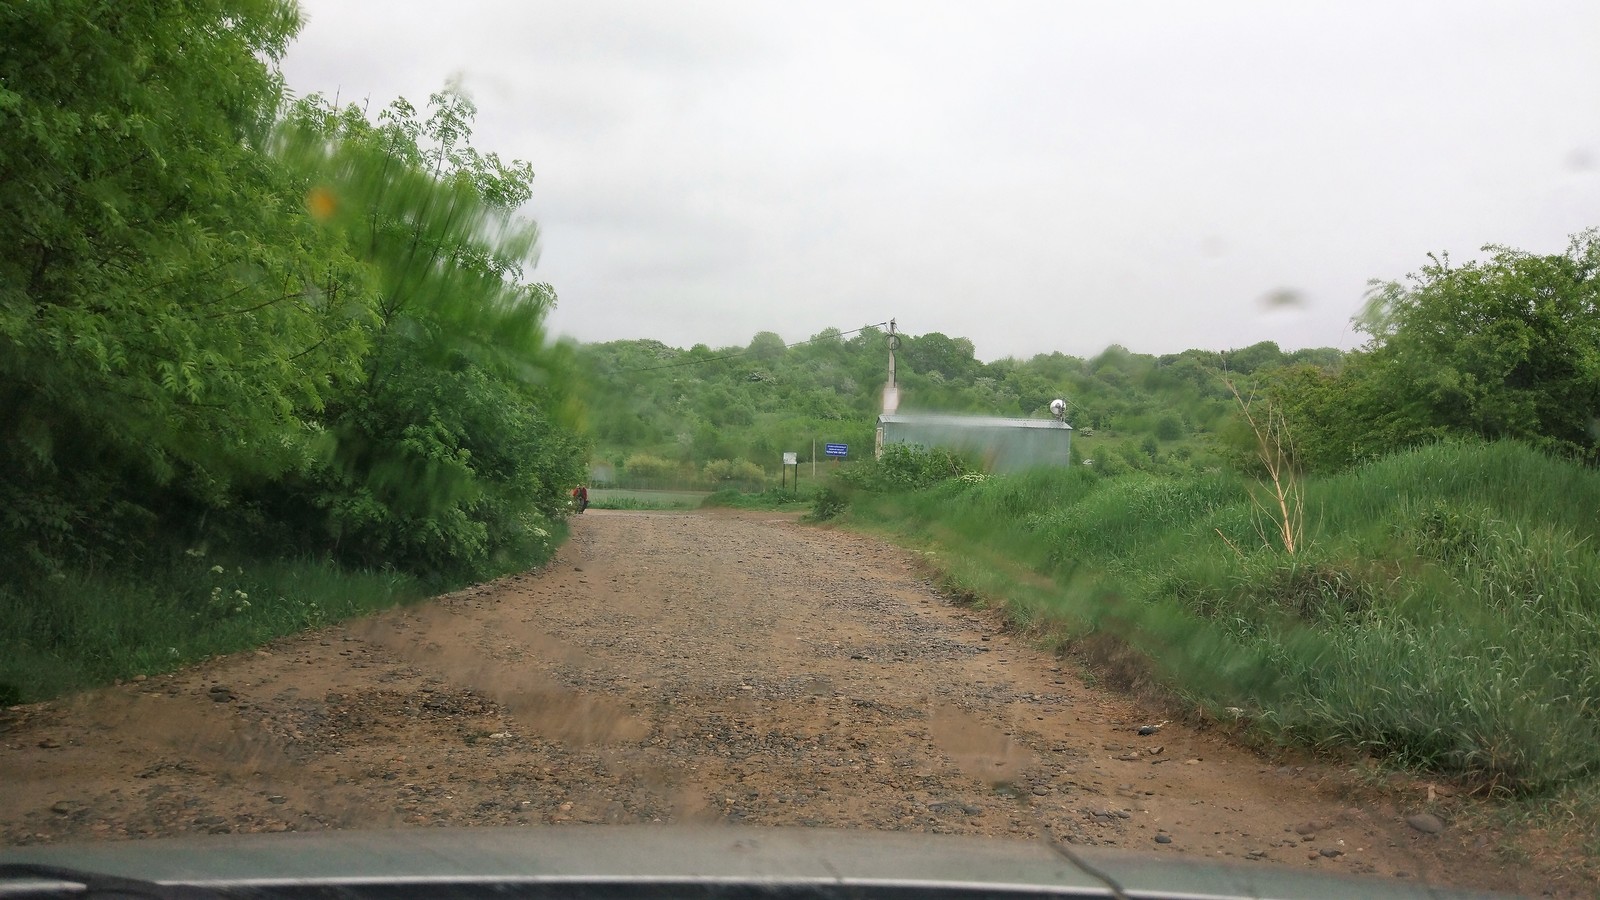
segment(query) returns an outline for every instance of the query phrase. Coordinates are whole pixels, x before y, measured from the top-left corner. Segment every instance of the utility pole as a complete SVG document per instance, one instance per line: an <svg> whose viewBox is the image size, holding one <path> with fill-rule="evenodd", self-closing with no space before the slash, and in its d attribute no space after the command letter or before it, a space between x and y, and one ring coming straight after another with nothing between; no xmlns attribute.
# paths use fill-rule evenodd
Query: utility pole
<svg viewBox="0 0 1600 900"><path fill-rule="evenodd" d="M896 320L892 317L889 323L888 345L889 349L889 385L891 389L897 389L896 363L895 352L900 343L896 331Z"/></svg>
<svg viewBox="0 0 1600 900"><path fill-rule="evenodd" d="M892 414L898 409L898 392L895 351L900 347L900 339L897 333L895 320L891 319L889 323L889 329L887 340L889 351L889 359L888 382L885 386L882 405L884 414Z"/></svg>

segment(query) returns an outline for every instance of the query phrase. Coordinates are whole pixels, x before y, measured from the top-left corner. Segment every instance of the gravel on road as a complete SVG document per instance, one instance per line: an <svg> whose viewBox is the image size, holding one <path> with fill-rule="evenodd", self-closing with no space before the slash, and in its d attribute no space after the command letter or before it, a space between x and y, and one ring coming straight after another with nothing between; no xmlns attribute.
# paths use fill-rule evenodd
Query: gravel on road
<svg viewBox="0 0 1600 900"><path fill-rule="evenodd" d="M570 539L550 566L165 675L9 711L0 731L0 839L9 844L218 832L553 823L729 823L977 834L1072 843L1498 888L1530 889L1529 874L1504 866L1441 820L1359 786L1346 771L1310 760L1266 760L1216 733L1166 721L1167 714L1085 681L1078 666L1032 645L991 613L955 605L937 591L916 554L855 533L807 526L782 513L671 513L592 510L574 520Z"/></svg>

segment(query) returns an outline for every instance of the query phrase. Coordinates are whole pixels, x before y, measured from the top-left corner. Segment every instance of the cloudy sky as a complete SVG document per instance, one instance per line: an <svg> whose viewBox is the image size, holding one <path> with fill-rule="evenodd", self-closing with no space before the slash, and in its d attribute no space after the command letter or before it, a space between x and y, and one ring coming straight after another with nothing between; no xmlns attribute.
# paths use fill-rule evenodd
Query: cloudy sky
<svg viewBox="0 0 1600 900"><path fill-rule="evenodd" d="M704 2L301 0L308 23L282 66L291 88L384 104L399 95L418 103L455 76L478 105L477 146L533 162L538 178L529 212L544 230L538 275L561 295L551 328L584 342L649 336L674 345L744 345L759 330L799 341L829 326L848 329L897 317L903 331L971 337L982 359L1059 350L1085 356L1115 342L1143 352L1233 348L1269 338L1288 348L1359 343L1349 324L1369 279L1402 277L1437 250L1468 260L1487 242L1558 253L1570 234L1600 223L1600 6L1594 2L1037 2Z"/></svg>

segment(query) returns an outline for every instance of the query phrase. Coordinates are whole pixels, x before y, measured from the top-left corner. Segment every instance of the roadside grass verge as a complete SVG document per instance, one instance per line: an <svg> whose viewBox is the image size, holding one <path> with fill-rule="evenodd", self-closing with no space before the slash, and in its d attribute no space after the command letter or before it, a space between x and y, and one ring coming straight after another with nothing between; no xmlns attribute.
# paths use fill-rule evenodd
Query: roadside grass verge
<svg viewBox="0 0 1600 900"><path fill-rule="evenodd" d="M590 489L590 507L600 509L629 510L687 510L697 508L707 496L707 492L695 491L639 490L614 489Z"/></svg>
<svg viewBox="0 0 1600 900"><path fill-rule="evenodd" d="M54 578L22 586L0 583L0 705L37 701L139 675L171 671L209 657L256 647L278 638L420 600L460 587L464 582L420 578L392 570L361 570L318 559L263 560L171 550L171 554L136 573L115 569L97 572L67 571ZM507 574L543 563L543 559L505 559L489 574ZM545 558L565 539L567 528L559 523L540 552Z"/></svg>
<svg viewBox="0 0 1600 900"><path fill-rule="evenodd" d="M203 559L175 562L168 570L136 582L100 574L71 573L50 582L29 596L13 588L0 588L0 620L8 626L0 642L0 686L15 695L9 702L33 701L137 675L168 671L204 658L258 646L275 638L423 598L430 592L422 582L400 573L353 571L320 561L230 562Z"/></svg>
<svg viewBox="0 0 1600 900"><path fill-rule="evenodd" d="M705 497L700 504L700 508L724 508L754 510L803 511L809 508L817 489L809 485L802 489L769 488L759 492L745 492L734 489L719 490Z"/></svg>
<svg viewBox="0 0 1600 900"><path fill-rule="evenodd" d="M1306 483L1303 549L1292 557L1271 543L1271 523L1259 521L1242 478L1228 474L1104 477L1079 469L948 481L920 491L851 494L845 521L932 549L945 576L1063 644L1092 647L1112 640L1143 657L1142 677L1197 713L1241 723L1260 738L1330 750L1360 751L1386 764L1444 774L1475 790L1524 797L1594 797L1600 763L1600 474L1511 443L1434 445Z"/></svg>

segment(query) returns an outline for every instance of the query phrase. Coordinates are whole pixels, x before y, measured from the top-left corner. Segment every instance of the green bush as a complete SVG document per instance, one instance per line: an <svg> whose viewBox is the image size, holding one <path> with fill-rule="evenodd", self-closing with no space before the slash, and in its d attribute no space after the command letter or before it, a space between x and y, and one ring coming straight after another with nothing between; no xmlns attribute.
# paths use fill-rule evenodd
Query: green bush
<svg viewBox="0 0 1600 900"><path fill-rule="evenodd" d="M663 458L642 453L636 453L627 457L623 464L624 473L631 478L650 480L667 479L677 473L677 464Z"/></svg>
<svg viewBox="0 0 1600 900"><path fill-rule="evenodd" d="M1327 471L1379 455L1448 438L1514 439L1591 464L1600 463L1600 432L1594 425L1600 404L1600 260L1600 228L1573 235L1565 253L1539 255L1495 246L1485 247L1487 258L1462 264L1434 256L1405 280L1374 284L1366 311L1354 322L1371 340L1331 373L1319 367L1292 367L1266 378L1267 394L1285 413L1301 465Z"/></svg>
<svg viewBox="0 0 1600 900"><path fill-rule="evenodd" d="M813 507L807 518L812 521L826 521L836 518L844 513L849 507L849 499L846 494L832 487L826 487L815 496Z"/></svg>
<svg viewBox="0 0 1600 900"><path fill-rule="evenodd" d="M732 460L718 459L708 462L703 469L703 477L707 482L714 483L740 482L745 483L760 483L766 476L759 466L742 458Z"/></svg>
<svg viewBox="0 0 1600 900"><path fill-rule="evenodd" d="M483 578L542 562L555 549L550 537L556 523L565 517L569 488L581 478L582 449L573 435L544 416L530 395L474 366L445 372L399 363L382 386L355 400L342 418L337 447L326 464L313 467L296 498L324 514L323 524L338 557L361 567L391 566L434 579Z"/></svg>
<svg viewBox="0 0 1600 900"><path fill-rule="evenodd" d="M977 470L963 456L951 450L894 443L885 446L880 457L872 460L865 460L840 471L835 477L841 483L849 487L870 492L890 492L920 489Z"/></svg>

